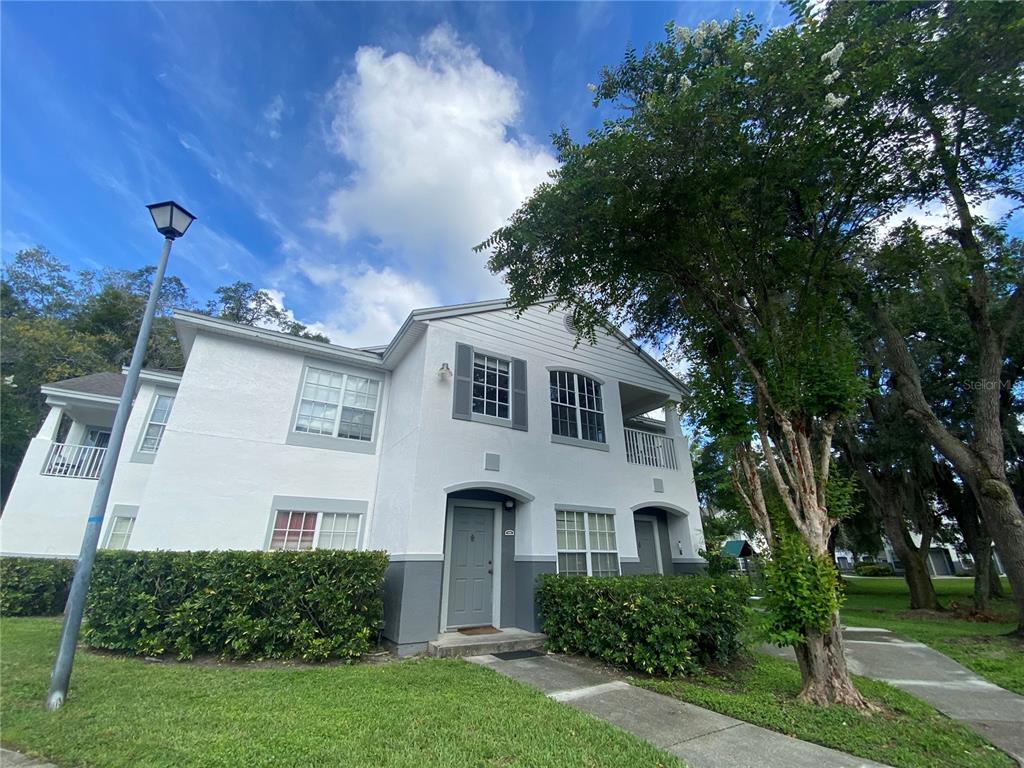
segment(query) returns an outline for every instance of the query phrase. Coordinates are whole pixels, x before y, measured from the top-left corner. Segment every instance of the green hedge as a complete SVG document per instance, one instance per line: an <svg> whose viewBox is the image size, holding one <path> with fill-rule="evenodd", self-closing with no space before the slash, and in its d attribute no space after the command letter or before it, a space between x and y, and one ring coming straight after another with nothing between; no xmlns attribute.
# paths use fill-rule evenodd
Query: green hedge
<svg viewBox="0 0 1024 768"><path fill-rule="evenodd" d="M867 577L886 577L895 575L895 572L891 565L884 563L857 563L854 567L854 574Z"/></svg>
<svg viewBox="0 0 1024 768"><path fill-rule="evenodd" d="M309 661L357 657L369 650L383 621L383 579L388 560L384 552L348 552L323 550L308 552L99 552L93 575L83 640L93 647L142 655L173 653L186 660L197 654L211 654L230 659L300 658Z"/></svg>
<svg viewBox="0 0 1024 768"><path fill-rule="evenodd" d="M555 651L588 655L619 666L632 668L652 674L670 675L693 672L708 664L729 662L742 648L741 636L747 625L749 588L746 580L730 577L684 576L674 577L650 576L595 578L544 575L539 578L536 599L549 647Z"/></svg>
<svg viewBox="0 0 1024 768"><path fill-rule="evenodd" d="M0 557L0 614L7 616L44 616L57 615L63 612L74 573L75 560L19 557Z"/></svg>

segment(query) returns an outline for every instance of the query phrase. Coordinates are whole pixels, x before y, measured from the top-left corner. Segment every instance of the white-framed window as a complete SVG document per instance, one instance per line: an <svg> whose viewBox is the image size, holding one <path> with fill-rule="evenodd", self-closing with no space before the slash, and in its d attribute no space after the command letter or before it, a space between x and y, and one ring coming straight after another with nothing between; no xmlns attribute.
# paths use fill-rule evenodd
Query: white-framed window
<svg viewBox="0 0 1024 768"><path fill-rule="evenodd" d="M292 510L276 510L269 546L270 550L289 550L293 551L319 549L339 549L352 550L357 549L362 515L351 513L316 512Z"/></svg>
<svg viewBox="0 0 1024 768"><path fill-rule="evenodd" d="M108 549L123 550L127 549L135 521L135 517L121 516L114 516L111 521L111 526L108 535L106 547Z"/></svg>
<svg viewBox="0 0 1024 768"><path fill-rule="evenodd" d="M584 375L569 371L551 370L550 375L550 392L553 435L601 443L606 443L605 426L601 383Z"/></svg>
<svg viewBox="0 0 1024 768"><path fill-rule="evenodd" d="M332 436L361 441L372 441L380 390L380 380L309 366L306 371L294 428L294 432Z"/></svg>
<svg viewBox="0 0 1024 768"><path fill-rule="evenodd" d="M473 367L472 412L503 419L510 419L510 360L475 352Z"/></svg>
<svg viewBox="0 0 1024 768"><path fill-rule="evenodd" d="M159 393L156 398L138 451L146 453L156 453L162 440L163 435L170 416L175 397Z"/></svg>
<svg viewBox="0 0 1024 768"><path fill-rule="evenodd" d="M562 510L556 510L556 526L558 573L565 575L604 576L616 576L620 574L613 514Z"/></svg>

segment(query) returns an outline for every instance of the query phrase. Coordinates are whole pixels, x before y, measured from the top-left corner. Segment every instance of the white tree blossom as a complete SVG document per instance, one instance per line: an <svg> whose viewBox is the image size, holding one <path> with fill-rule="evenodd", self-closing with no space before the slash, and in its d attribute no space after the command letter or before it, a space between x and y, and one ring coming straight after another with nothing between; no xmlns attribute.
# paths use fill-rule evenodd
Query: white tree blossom
<svg viewBox="0 0 1024 768"><path fill-rule="evenodd" d="M828 75L824 79L824 83L827 85L832 85L835 81L839 79L840 75L840 70L834 70Z"/></svg>
<svg viewBox="0 0 1024 768"><path fill-rule="evenodd" d="M677 27L675 30L675 37L678 42L683 45L687 44L690 40L691 36L691 32L688 27Z"/></svg>
<svg viewBox="0 0 1024 768"><path fill-rule="evenodd" d="M838 96L832 92L826 93L825 102L825 111L830 112L843 106L847 101L849 97L847 96Z"/></svg>
<svg viewBox="0 0 1024 768"><path fill-rule="evenodd" d="M748 61L744 63L743 68L745 73L749 73L753 68L754 66L753 62Z"/></svg>
<svg viewBox="0 0 1024 768"><path fill-rule="evenodd" d="M830 50L821 56L821 61L829 63L829 66L835 68L846 47L843 42L839 42Z"/></svg>
<svg viewBox="0 0 1024 768"><path fill-rule="evenodd" d="M596 85L592 83L588 83L586 87L588 91L595 94L598 89Z"/></svg>
<svg viewBox="0 0 1024 768"><path fill-rule="evenodd" d="M685 74L680 77L680 89L685 91L687 89L693 84Z"/></svg>

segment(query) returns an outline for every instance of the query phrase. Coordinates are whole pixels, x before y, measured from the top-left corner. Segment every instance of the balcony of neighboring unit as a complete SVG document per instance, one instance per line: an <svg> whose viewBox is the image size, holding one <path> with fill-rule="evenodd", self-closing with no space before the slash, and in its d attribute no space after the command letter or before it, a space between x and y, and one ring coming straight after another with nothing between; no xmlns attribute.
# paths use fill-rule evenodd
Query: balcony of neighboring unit
<svg viewBox="0 0 1024 768"><path fill-rule="evenodd" d="M681 466L679 451L685 449L675 408L666 394L627 383L620 383L619 390L622 407L626 458L628 463L655 469L679 470Z"/></svg>
<svg viewBox="0 0 1024 768"><path fill-rule="evenodd" d="M103 460L107 450L106 446L90 445L82 445L58 442L51 442L45 457L41 471L41 475L78 479L98 479Z"/></svg>
<svg viewBox="0 0 1024 768"><path fill-rule="evenodd" d="M626 456L629 463L655 468L661 468L675 470L679 468L674 439L665 435L638 429L626 427L624 430L625 436Z"/></svg>

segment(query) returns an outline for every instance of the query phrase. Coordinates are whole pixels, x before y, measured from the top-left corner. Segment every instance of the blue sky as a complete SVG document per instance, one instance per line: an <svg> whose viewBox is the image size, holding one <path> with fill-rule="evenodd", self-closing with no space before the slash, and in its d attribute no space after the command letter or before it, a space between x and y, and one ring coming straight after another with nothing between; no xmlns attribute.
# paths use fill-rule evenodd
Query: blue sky
<svg viewBox="0 0 1024 768"><path fill-rule="evenodd" d="M270 290L298 319L327 332L338 344L384 343L412 307L501 296L502 286L470 249L508 216L553 165L548 135L564 124L578 137L601 118L585 85L597 81L601 66L619 62L625 47L660 39L668 19L687 26L749 10L768 24L785 22L785 10L776 3L588 4L6 3L2 4L2 251L5 259L20 249L40 243L76 268L137 268L155 261L160 244L143 205L174 197L200 218L174 249L171 269L204 301L217 286L243 279Z"/></svg>

